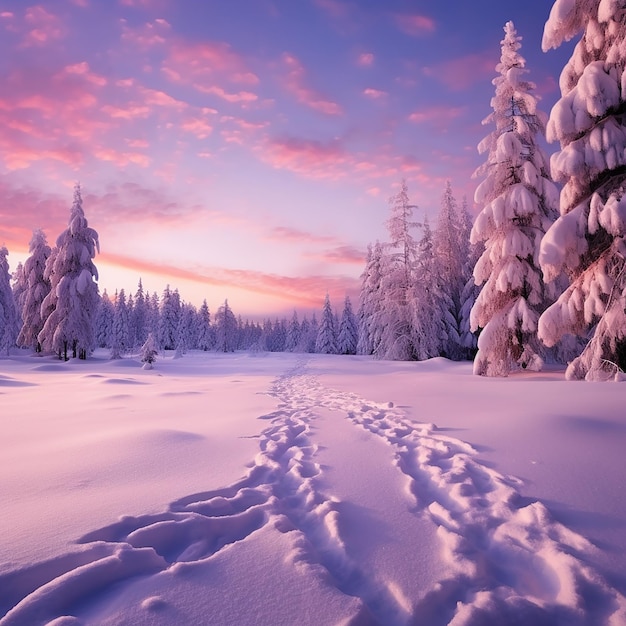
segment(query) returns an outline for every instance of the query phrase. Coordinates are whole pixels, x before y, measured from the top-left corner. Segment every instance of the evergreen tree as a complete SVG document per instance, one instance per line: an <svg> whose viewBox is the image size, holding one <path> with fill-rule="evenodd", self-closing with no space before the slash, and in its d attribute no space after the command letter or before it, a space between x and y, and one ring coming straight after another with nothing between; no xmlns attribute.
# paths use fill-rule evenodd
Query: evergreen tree
<svg viewBox="0 0 626 626"><path fill-rule="evenodd" d="M95 328L96 338L96 345L101 348L111 348L113 344L113 321L115 314L115 309L105 289L101 297L96 318Z"/></svg>
<svg viewBox="0 0 626 626"><path fill-rule="evenodd" d="M111 358L117 359L129 352L131 345L129 326L130 316L126 301L125 292L122 288L115 296L114 310L112 332Z"/></svg>
<svg viewBox="0 0 626 626"><path fill-rule="evenodd" d="M220 306L216 314L215 320L216 330L216 350L219 352L234 352L238 344L237 329L237 320L228 303L228 300L225 300L224 304Z"/></svg>
<svg viewBox="0 0 626 626"><path fill-rule="evenodd" d="M315 352L323 354L338 354L337 339L337 335L334 317L329 296L327 293L322 310L322 315L317 334L315 345Z"/></svg>
<svg viewBox="0 0 626 626"><path fill-rule="evenodd" d="M290 352L295 352L299 343L301 329L300 324L298 320L298 316L296 311L294 310L291 320L287 327L287 330L285 344L285 351Z"/></svg>
<svg viewBox="0 0 626 626"><path fill-rule="evenodd" d="M198 334L197 343L198 349L205 351L212 349L214 346L215 341L211 324L210 312L205 298L198 312Z"/></svg>
<svg viewBox="0 0 626 626"><path fill-rule="evenodd" d="M149 330L149 307L145 296L141 279L139 279L138 286L134 300L134 307L132 313L132 326L134 330L134 338L133 347L145 344Z"/></svg>
<svg viewBox="0 0 626 626"><path fill-rule="evenodd" d="M353 312L350 298L346 295L344 303L344 307L339 325L338 342L338 352L341 354L351 355L356 354L358 339L358 326L356 317Z"/></svg>
<svg viewBox="0 0 626 626"><path fill-rule="evenodd" d="M76 184L68 227L58 238L56 247L47 260L44 277L50 280L51 290L42 303L42 317L46 318L38 339L44 349L56 351L60 357L67 359L68 348L72 350L73 356L85 359L95 346L95 338L94 325L99 301L97 280L98 274L93 260L99 248L97 231L89 227L83 208L80 186Z"/></svg>
<svg viewBox="0 0 626 626"><path fill-rule="evenodd" d="M402 180L400 192L390 198L391 214L387 224L390 240L386 248L387 253L382 262L384 269L381 279L381 285L378 295L380 302L376 304L371 323L381 337L373 352L379 357L398 360L412 360L417 358L417 353L414 320L414 272L417 256L417 243L411 232L419 225L412 220L415 205L410 205L406 181Z"/></svg>
<svg viewBox="0 0 626 626"><path fill-rule="evenodd" d="M152 369L153 365L156 361L158 353L157 343L151 331L148 335L146 340L142 346L140 352L141 360L144 364L143 369Z"/></svg>
<svg viewBox="0 0 626 626"><path fill-rule="evenodd" d="M416 356L417 360L423 360L441 355L443 343L447 337L441 307L442 299L440 291L440 281L437 276L437 271L433 246L433 236L428 219L425 216L422 226L422 235L418 243L413 299L414 328Z"/></svg>
<svg viewBox="0 0 626 626"><path fill-rule="evenodd" d="M433 245L435 253L435 277L437 281L440 300L440 313L443 324L444 339L440 349L442 356L455 360L462 359L465 353L461 342L462 294L465 281L463 274L464 266L467 260L468 242L464 241L464 234L469 239L469 234L462 231L463 224L456 200L453 195L450 181L446 181L436 228L433 234Z"/></svg>
<svg viewBox="0 0 626 626"><path fill-rule="evenodd" d="M163 293L160 305L160 312L158 324L158 344L161 349L170 350L175 350L178 340L178 334L180 315L180 299L177 290L171 291L168 284Z"/></svg>
<svg viewBox="0 0 626 626"><path fill-rule="evenodd" d="M11 286L11 275L9 271L8 254L8 249L4 246L0 246L0 350L3 350L8 355L11 348L15 345L18 328L18 315Z"/></svg>
<svg viewBox="0 0 626 626"><path fill-rule="evenodd" d="M556 190L550 179L545 156L535 142L545 127L536 109L536 99L532 92L534 85L524 79L525 61L518 51L522 44L511 21L505 25L501 59L496 68L500 75L494 79L495 95L491 102L493 110L484 123L493 123L496 127L479 145L479 152L488 152L487 161L475 174L486 177L476 190L475 201L484 207L473 225L471 243L485 241L485 250L474 268L475 282L484 285L471 311L472 330L482 329L478 342L478 351L474 363L474 373L491 376L505 376L516 366L538 369L542 366L541 349L537 337L537 321L548 300L538 262L539 242L555 216Z"/></svg>
<svg viewBox="0 0 626 626"><path fill-rule="evenodd" d="M579 0L567 3L556 1L545 27L543 41L544 50L557 47L583 31L582 35L560 77L561 97L552 110L547 128L548 141L560 141L561 151L552 156L551 169L555 181L563 185L560 197L560 216L546 234L541 245L540 263L547 280L554 280L564 271L571 283L554 304L545 311L539 320L539 336L546 345L551 346L568 333L591 338L584 350L566 369L567 379L599 379L618 370L626 371L626 148L624 78L626 63L624 5L620 2L604 0L583 2Z"/></svg>
<svg viewBox="0 0 626 626"><path fill-rule="evenodd" d="M361 276L361 287L358 314L359 338L357 349L359 354L370 355L375 353L380 343L382 328L375 325L375 320L379 318L383 305L382 291L383 269L383 248L379 241L373 247L369 245L365 269Z"/></svg>
<svg viewBox="0 0 626 626"><path fill-rule="evenodd" d="M23 272L25 288L20 299L22 315L22 325L17 340L17 345L24 347L31 347L37 352L41 352L41 345L37 337L43 328L44 322L41 313L42 302L50 292L50 281L44 277L46 262L52 252L43 231L38 229L33 232L29 247L29 255L24 264Z"/></svg>

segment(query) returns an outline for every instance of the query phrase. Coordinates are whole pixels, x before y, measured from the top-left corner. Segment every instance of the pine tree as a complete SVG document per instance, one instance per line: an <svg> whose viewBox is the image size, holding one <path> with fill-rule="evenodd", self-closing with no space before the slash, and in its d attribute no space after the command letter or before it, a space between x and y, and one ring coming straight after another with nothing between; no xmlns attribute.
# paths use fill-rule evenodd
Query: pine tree
<svg viewBox="0 0 626 626"><path fill-rule="evenodd" d="M390 198L391 211L387 224L389 239L382 262L384 269L382 273L380 291L378 295L380 301L376 306L371 322L380 338L374 352L377 357L398 360L415 360L417 355L414 321L414 272L417 256L417 243L412 232L418 225L413 219L413 211L416 207L409 202L407 182L403 179L399 193Z"/></svg>
<svg viewBox="0 0 626 626"><path fill-rule="evenodd" d="M112 330L112 335L111 358L117 359L129 352L131 345L129 326L130 316L126 300L124 289L121 289L115 296L114 310Z"/></svg>
<svg viewBox="0 0 626 626"><path fill-rule="evenodd" d="M8 254L8 249L4 246L0 246L0 350L5 351L8 357L10 350L15 344L18 328L18 315L11 286L11 275L9 271Z"/></svg>
<svg viewBox="0 0 626 626"><path fill-rule="evenodd" d="M357 348L358 354L369 355L376 353L381 340L382 327L376 325L375 321L379 318L384 307L382 287L384 270L383 265L383 248L379 241L373 247L369 245L365 269L361 276L361 286L358 313L359 339Z"/></svg>
<svg viewBox="0 0 626 626"><path fill-rule="evenodd" d="M538 261L539 242L555 216L556 188L550 179L545 156L536 143L537 137L544 129L542 118L536 109L536 98L531 92L535 86L523 78L526 73L525 61L518 51L522 44L511 21L504 28L501 60L496 68L500 75L494 79L495 95L491 102L493 110L484 123L494 123L495 129L479 145L479 152L488 152L487 161L475 174L486 177L476 190L475 201L484 207L473 225L471 243L485 242L485 250L474 268L475 282L484 285L471 311L472 330L482 329L478 342L479 349L474 362L474 373L491 376L506 376L512 368L519 366L538 369L542 366L541 349L536 333L539 315L545 308L548 299Z"/></svg>
<svg viewBox="0 0 626 626"><path fill-rule="evenodd" d="M453 360L462 359L465 352L461 344L461 322L462 294L464 285L463 274L464 265L466 261L468 245L463 239L461 215L452 191L451 183L447 180L442 198L436 227L433 233L433 242L435 266L435 277L437 281L440 300L440 314L443 322L444 340L440 350L442 355Z"/></svg>
<svg viewBox="0 0 626 626"><path fill-rule="evenodd" d="M33 232L29 247L29 255L24 264L24 277L25 289L20 300L22 315L22 325L17 340L17 345L24 347L31 347L37 352L41 352L41 345L37 337L45 324L41 314L41 308L43 301L50 292L50 281L44 278L46 262L52 252L43 231L38 229Z"/></svg>
<svg viewBox="0 0 626 626"><path fill-rule="evenodd" d="M539 321L539 337L550 347L566 334L591 337L584 351L567 367L566 378L596 380L626 368L626 134L623 112L626 107L623 76L626 65L624 3L605 0L584 2L580 1L566 3L556 1L545 27L543 41L544 50L556 47L584 31L561 75L561 97L552 110L547 128L548 141L560 141L561 151L552 156L551 169L555 181L563 185L560 197L560 216L546 234L541 245L540 263L547 280L554 280L564 271L571 282L555 303L544 312Z"/></svg>
<svg viewBox="0 0 626 626"><path fill-rule="evenodd" d="M358 339L358 326L356 317L353 312L350 298L346 295L344 303L344 307L339 325L338 342L338 350L339 354L352 355L356 354Z"/></svg>
<svg viewBox="0 0 626 626"><path fill-rule="evenodd" d="M169 350L174 350L177 346L179 322L180 318L180 299L177 290L171 291L168 284L163 293L160 305L160 312L158 324L158 344L162 349Z"/></svg>
<svg viewBox="0 0 626 626"><path fill-rule="evenodd" d="M134 340L133 347L141 346L145 343L149 331L148 327L149 323L149 309L143 289L142 281L140 278L134 300L134 307L132 313L132 326L134 330Z"/></svg>
<svg viewBox="0 0 626 626"><path fill-rule="evenodd" d="M462 257L464 261L462 273L463 288L461 294L460 327L460 344L464 350L463 358L473 360L477 350L477 334L472 332L470 320L471 310L480 292L479 286L475 285L473 270L484 250L483 241L475 244L470 244L470 237L473 223L467 206L467 202L464 198L460 213L461 235L460 242L463 247Z"/></svg>
<svg viewBox="0 0 626 626"><path fill-rule="evenodd" d="M237 330L237 320L228 303L228 300L225 300L224 304L218 308L215 319L216 331L216 350L219 352L235 352L238 343Z"/></svg>
<svg viewBox="0 0 626 626"><path fill-rule="evenodd" d="M295 352L297 348L299 342L301 329L300 324L298 320L298 316L296 311L294 310L290 323L288 324L286 337L285 344L285 351L290 352Z"/></svg>
<svg viewBox="0 0 626 626"><path fill-rule="evenodd" d="M338 354L337 339L337 335L334 318L329 296L327 293L326 295L322 311L322 315L317 334L315 345L315 352L323 354Z"/></svg>
<svg viewBox="0 0 626 626"><path fill-rule="evenodd" d="M97 347L104 348L111 348L113 343L113 321L115 313L115 309L105 289L100 299L100 303L98 309L95 326L96 342Z"/></svg>
<svg viewBox="0 0 626 626"><path fill-rule="evenodd" d="M153 365L156 361L158 353L157 343L151 331L148 335L146 340L142 346L140 352L141 360L144 364L143 369L152 369Z"/></svg>
<svg viewBox="0 0 626 626"><path fill-rule="evenodd" d="M441 355L443 345L447 337L441 306L442 300L437 272L433 243L433 236L428 219L425 217L422 224L422 236L418 242L417 257L415 271L413 302L414 328L416 355L417 360L423 360Z"/></svg>
<svg viewBox="0 0 626 626"><path fill-rule="evenodd" d="M99 248L97 231L89 227L83 208L80 186L76 185L67 229L58 237L56 247L48 259L44 276L51 284L51 290L42 303L42 315L46 318L38 339L44 349L56 351L60 357L67 359L68 348L72 350L73 356L85 359L95 346L94 324L99 302L97 279L98 273L93 260Z"/></svg>
<svg viewBox="0 0 626 626"><path fill-rule="evenodd" d="M198 336L197 341L198 349L205 351L212 349L215 341L212 330L210 312L205 298L198 312Z"/></svg>

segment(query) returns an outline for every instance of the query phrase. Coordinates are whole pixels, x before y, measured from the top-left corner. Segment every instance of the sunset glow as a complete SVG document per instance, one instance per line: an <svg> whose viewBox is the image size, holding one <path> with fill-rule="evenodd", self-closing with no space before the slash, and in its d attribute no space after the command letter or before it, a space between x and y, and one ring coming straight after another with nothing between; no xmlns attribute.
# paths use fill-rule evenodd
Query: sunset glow
<svg viewBox="0 0 626 626"><path fill-rule="evenodd" d="M546 113L558 97L558 75L569 50L541 53L540 41L549 6L537 0L523 4L491 1L416 4L398 0L366 6L346 0L269 0L229 3L162 0L51 0L37 4L6 0L0 4L0 243L9 247L12 270L25 257L33 228L42 227L52 244L66 224L75 181L81 182L87 219L100 235L101 255L96 258L100 289L134 291L140 276L146 289L160 293L167 283L179 289L184 299L198 305L206 298L212 311L227 297L235 313L253 317L319 309L327 291L336 303L347 293L356 298L367 244L384 237L389 197L406 177L412 201L433 216L448 178L457 197L471 200L476 183L471 174L482 161L475 147L486 131L480 124L488 113L505 21L513 19L524 42L523 52Z"/></svg>

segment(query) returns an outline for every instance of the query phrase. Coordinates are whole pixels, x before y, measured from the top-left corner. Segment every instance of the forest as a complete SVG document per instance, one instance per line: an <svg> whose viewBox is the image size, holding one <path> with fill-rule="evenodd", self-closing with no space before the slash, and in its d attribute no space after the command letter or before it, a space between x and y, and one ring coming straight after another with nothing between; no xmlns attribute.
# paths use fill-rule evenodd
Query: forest
<svg viewBox="0 0 626 626"><path fill-rule="evenodd" d="M99 294L94 259L99 245L97 232L86 223L80 187L76 187L68 225L51 248L43 231L34 231L28 260L10 275L6 248L0 249L0 347L8 353L14 346L85 359L96 347L109 348L114 359L148 344L149 351L198 349L224 351L246 350L362 354L390 360L423 360L441 355L452 360L474 359L474 374L502 377L517 369L540 370L546 362L567 363L566 378L595 380L621 376L626 368L626 242L626 202L623 183L626 160L626 136L622 121L624 104L620 46L622 38L616 22L600 36L582 39L561 77L562 96L548 117L540 111L515 27L510 21L505 25L490 114L483 122L491 129L477 147L486 158L475 174L478 181L473 202L479 210L474 220L465 198L459 206L449 181L443 192L439 214L432 229L426 216L417 221L406 180L390 201L387 241L369 245L356 311L347 296L340 315L327 296L319 317L266 320L263 324L238 319L226 300L211 317L206 301L199 309L182 301L177 290L167 286L161 295L144 293L140 280L136 294ZM580 25L556 22L555 28L546 28L543 45L546 50L571 37ZM562 148L548 159L540 145L542 140L559 141Z"/></svg>

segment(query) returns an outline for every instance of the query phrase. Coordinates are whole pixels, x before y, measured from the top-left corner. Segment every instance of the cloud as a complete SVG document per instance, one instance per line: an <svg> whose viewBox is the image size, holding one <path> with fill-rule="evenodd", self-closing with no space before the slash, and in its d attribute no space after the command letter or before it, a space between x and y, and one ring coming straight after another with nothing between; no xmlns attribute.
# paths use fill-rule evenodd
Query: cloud
<svg viewBox="0 0 626 626"><path fill-rule="evenodd" d="M323 179L336 179L345 177L346 173L343 167L349 158L343 147L338 141L324 142L291 137L269 139L258 151L262 160L278 169L286 169L312 178Z"/></svg>
<svg viewBox="0 0 626 626"><path fill-rule="evenodd" d="M417 124L428 124L439 129L447 129L451 121L460 117L466 112L466 107L453 107L445 105L437 105L417 110L410 114L408 120Z"/></svg>
<svg viewBox="0 0 626 626"><path fill-rule="evenodd" d="M373 53L368 52L366 53L362 53L358 55L357 61L357 65L364 67L369 67L373 65L375 58Z"/></svg>
<svg viewBox="0 0 626 626"><path fill-rule="evenodd" d="M66 34L66 30L60 18L40 5L36 5L26 8L24 16L24 21L28 30L22 42L22 46L26 47L35 46L42 46L56 40L62 39Z"/></svg>
<svg viewBox="0 0 626 626"><path fill-rule="evenodd" d="M433 19L424 15L418 14L397 14L393 16L397 27L403 32L412 36L419 36L432 33L436 30L436 25Z"/></svg>
<svg viewBox="0 0 626 626"><path fill-rule="evenodd" d="M375 100L384 98L388 96L387 92L372 88L367 88L363 90L363 95L371 99Z"/></svg>
<svg viewBox="0 0 626 626"><path fill-rule="evenodd" d="M297 101L317 111L326 115L341 115L343 112L340 105L324 97L309 87L306 83L306 72L304 67L300 61L292 54L284 53L282 56L282 61L285 72L283 83L288 92L295 96Z"/></svg>
<svg viewBox="0 0 626 626"><path fill-rule="evenodd" d="M138 259L127 255L104 252L98 257L104 262L139 273L149 273L163 277L164 283L169 278L192 281L205 286L222 287L227 298L228 289L239 289L253 293L292 301L294 306L320 308L324 293L328 292L337 301L347 292L354 296L358 293L359 281L355 278L340 276L317 275L294 277L256 271L216 267L201 267L187 268L145 259Z"/></svg>
<svg viewBox="0 0 626 626"><path fill-rule="evenodd" d="M364 250L347 245L343 245L327 250L321 257L324 262L364 266L366 258L366 254Z"/></svg>
<svg viewBox="0 0 626 626"><path fill-rule="evenodd" d="M327 243L336 241L335 237L314 235L312 233L289 227L273 227L267 237L269 240L278 240L283 242L300 243Z"/></svg>
<svg viewBox="0 0 626 626"><path fill-rule="evenodd" d="M489 52L477 53L449 60L430 67L423 68L423 73L427 76L431 77L443 84L453 91L463 91L475 84L486 80L495 76L495 67L498 60L491 51Z"/></svg>

